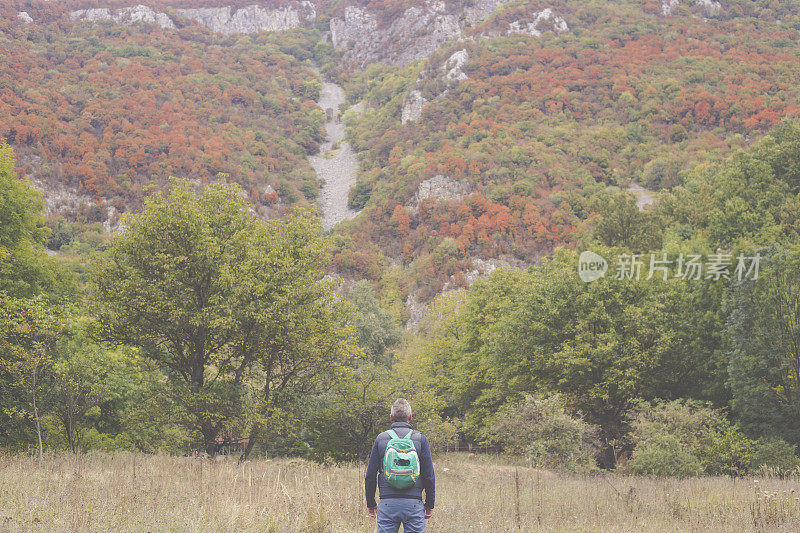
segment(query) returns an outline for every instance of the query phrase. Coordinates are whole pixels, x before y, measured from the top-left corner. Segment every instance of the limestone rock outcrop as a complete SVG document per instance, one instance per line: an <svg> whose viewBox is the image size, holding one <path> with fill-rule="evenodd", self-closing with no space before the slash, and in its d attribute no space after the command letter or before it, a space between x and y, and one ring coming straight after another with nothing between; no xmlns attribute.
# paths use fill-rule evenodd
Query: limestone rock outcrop
<svg viewBox="0 0 800 533"><path fill-rule="evenodd" d="M533 20L528 22L520 21L515 21L510 23L507 33L511 34L518 33L525 34L537 37L541 36L543 31L549 30L557 34L569 31L569 27L564 19L553 12L551 8L547 8L539 12L535 12L531 15Z"/></svg>
<svg viewBox="0 0 800 533"><path fill-rule="evenodd" d="M412 209L416 209L421 201L426 199L433 198L440 200L458 200L462 199L470 194L472 190L468 180L457 180L450 177L439 174L432 178L421 182L418 188L412 203Z"/></svg>
<svg viewBox="0 0 800 533"><path fill-rule="evenodd" d="M121 8L112 10L108 8L97 8L72 11L70 15L71 20L75 21L82 20L93 22L106 20L116 22L117 24L130 25L141 23L156 24L162 28L167 29L174 29L175 25L171 18L166 14L162 12L157 12L145 5L136 5L136 6Z"/></svg>
<svg viewBox="0 0 800 533"><path fill-rule="evenodd" d="M309 0L296 3L289 4L279 8L271 9L256 5L249 6L234 10L231 6L223 7L184 9L177 10L180 14L201 24L216 32L228 35L233 34L250 34L265 31L281 31L299 27L316 19L316 9Z"/></svg>
<svg viewBox="0 0 800 533"><path fill-rule="evenodd" d="M252 5L236 9L230 6L203 8L177 9L179 14L208 28L212 31L228 35L233 34L250 34L265 31L283 31L308 24L316 19L316 8L311 2L305 0L298 2L290 2L278 8L269 8L258 5ZM176 29L176 23L165 13L155 11L144 4L119 9L99 8L71 11L70 18L74 21L111 21L125 25L140 23L156 24L165 29Z"/></svg>
<svg viewBox="0 0 800 533"><path fill-rule="evenodd" d="M381 23L378 13L359 6L349 5L344 10L344 16L331 19L330 28L333 45L344 52L344 59L348 64L359 67L378 61L389 64L404 65L425 58L442 45L461 34L463 29L484 20L500 6L510 0L474 0L465 6L449 5L441 0L428 0L421 6L412 6L390 21Z"/></svg>

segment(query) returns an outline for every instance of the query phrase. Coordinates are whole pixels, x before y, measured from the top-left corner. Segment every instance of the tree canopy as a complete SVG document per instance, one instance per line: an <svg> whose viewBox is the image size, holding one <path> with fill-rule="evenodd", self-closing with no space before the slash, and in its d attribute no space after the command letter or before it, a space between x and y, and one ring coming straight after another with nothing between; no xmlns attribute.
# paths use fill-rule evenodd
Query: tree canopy
<svg viewBox="0 0 800 533"><path fill-rule="evenodd" d="M331 372L352 350L347 314L331 283L323 279L324 248L319 223L299 210L284 220L261 221L250 211L235 185L209 184L198 195L188 181L174 180L168 192L158 192L147 199L141 214L124 218L125 230L115 238L108 253L98 260L93 277L96 290L99 337L108 341L142 347L144 354L169 373L187 410L189 424L202 434L205 448L213 453L217 438L234 419L244 416L243 406L248 387L258 388L262 403L260 411L269 406L275 392L322 372Z"/></svg>

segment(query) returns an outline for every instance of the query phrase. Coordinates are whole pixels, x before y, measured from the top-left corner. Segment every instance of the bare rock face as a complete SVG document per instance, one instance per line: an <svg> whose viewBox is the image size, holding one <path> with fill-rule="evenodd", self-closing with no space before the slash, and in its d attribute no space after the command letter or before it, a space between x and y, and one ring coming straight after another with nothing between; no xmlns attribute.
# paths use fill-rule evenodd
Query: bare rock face
<svg viewBox="0 0 800 533"><path fill-rule="evenodd" d="M718 16L722 9L722 6L720 2L715 0L696 0L691 4L695 7L694 11L699 11L702 16L711 17ZM663 16L669 16L673 14L674 8L680 5L680 0L662 0L661 5L661 12Z"/></svg>
<svg viewBox="0 0 800 533"><path fill-rule="evenodd" d="M567 23L563 18L555 14L549 7L541 11L533 13L532 20L528 22L520 21L515 21L509 24L508 34L525 34L537 37L541 36L543 31L550 30L557 34L565 32L569 30Z"/></svg>
<svg viewBox="0 0 800 533"><path fill-rule="evenodd" d="M466 49L462 49L452 54L444 64L443 63L442 69L446 71L445 78L451 81L459 81L469 78L463 71L462 68L469 59L469 55Z"/></svg>
<svg viewBox="0 0 800 533"><path fill-rule="evenodd" d="M420 88L425 85L428 78L444 81L444 88L427 95L434 100L443 97L452 86L463 80L468 79L468 75L462 70L469 58L469 53L465 48L452 54L438 69L434 68L421 72L413 88L404 99L401 116L401 122L405 123L419 120L424 107L430 100L424 96Z"/></svg>
<svg viewBox="0 0 800 533"><path fill-rule="evenodd" d="M23 11L18 13L18 17L23 23L28 24L32 23L33 21L32 17L27 13L27 12Z"/></svg>
<svg viewBox="0 0 800 533"><path fill-rule="evenodd" d="M713 16L717 15L721 11L722 7L721 3L717 1L713 0L697 0L696 5L701 6L704 11L706 16Z"/></svg>
<svg viewBox="0 0 800 533"><path fill-rule="evenodd" d="M405 304L409 317L409 318L406 324L406 329L410 331L416 332L419 325L426 315L427 313L427 305L422 301L418 300L415 294L409 294L406 300Z"/></svg>
<svg viewBox="0 0 800 533"><path fill-rule="evenodd" d="M389 23L381 23L377 12L373 12L361 7L351 5L345 8L343 17L332 19L330 24L332 43L337 49L344 50L344 60L351 65L363 67L366 63L375 62L403 65L425 58L442 45L459 35L464 28L486 19L497 8L511 0L474 0L465 7L449 6L442 0L427 0L423 6L411 6Z"/></svg>
<svg viewBox="0 0 800 533"><path fill-rule="evenodd" d="M213 31L227 35L234 34L250 34L265 31L282 31L298 27L316 18L316 11L314 5L308 0L284 6L276 9L270 9L257 5L253 5L234 10L230 7L183 9L177 10L180 14L197 22Z"/></svg>
<svg viewBox="0 0 800 533"><path fill-rule="evenodd" d="M229 6L211 8L179 9L178 13L216 32L228 35L233 34L249 34L264 31L280 31L296 28L316 19L316 9L311 2L305 0L300 2L291 2L279 8L271 9L256 5L235 9ZM156 24L165 29L176 29L175 23L166 13L158 12L144 5L116 9L100 8L73 11L69 14L73 21L83 20L92 22L106 20L125 25L140 23Z"/></svg>
<svg viewBox="0 0 800 533"><path fill-rule="evenodd" d="M471 257L471 268L463 273L463 279L466 283L466 288L470 288L473 283L490 275L495 271L500 269L521 270L528 266L524 263L511 257L501 258L484 259L477 257ZM442 291L448 291L457 290L454 281L455 276L453 276L443 285Z"/></svg>
<svg viewBox="0 0 800 533"><path fill-rule="evenodd" d="M511 1L512 0L475 0L472 5L466 8L464 14L464 21L466 25L473 25L486 19L499 7Z"/></svg>
<svg viewBox="0 0 800 533"><path fill-rule="evenodd" d="M330 23L331 40L335 48L341 48L351 47L358 43L364 48L363 53L367 53L368 44L365 39L365 35L374 36L378 34L378 24L377 17L373 14L369 13L365 10L355 6L349 6L345 8L343 19L337 18L333 18Z"/></svg>
<svg viewBox="0 0 800 533"><path fill-rule="evenodd" d="M115 22L118 24L131 25L138 23L156 24L162 28L167 29L175 29L175 24L165 13L155 12L152 8L142 5L113 10L106 8L100 8L72 11L70 15L71 20L75 21L82 20L93 22L107 20Z"/></svg>
<svg viewBox="0 0 800 533"><path fill-rule="evenodd" d="M429 101L423 97L421 91L415 89L410 91L404 100L402 108L401 121L404 124L411 121L417 121L421 116L424 105Z"/></svg>
<svg viewBox="0 0 800 533"><path fill-rule="evenodd" d="M663 16L670 16L674 8L680 4L679 0L662 0L661 5L661 12Z"/></svg>
<svg viewBox="0 0 800 533"><path fill-rule="evenodd" d="M385 63L402 65L424 58L461 31L459 20L455 15L446 13L444 2L428 0L423 7L410 7L400 16L393 20L388 27L379 27L377 15L357 6L349 6L345 9L344 18L333 18L330 24L332 44L337 48L345 50L344 57L346 62L355 65L362 66L370 62L380 61Z"/></svg>
<svg viewBox="0 0 800 533"><path fill-rule="evenodd" d="M36 182L35 185L40 192L45 205L45 214L48 216L61 216L70 217L75 216L80 208L94 205L95 201L91 196L78 194L74 190L61 186L53 187L42 182Z"/></svg>
<svg viewBox="0 0 800 533"><path fill-rule="evenodd" d="M458 200L468 196L471 192L471 187L468 181L464 180L455 180L449 177L440 174L430 179L423 181L419 186L414 198L412 208L415 210L421 201L430 198L435 198L441 200Z"/></svg>

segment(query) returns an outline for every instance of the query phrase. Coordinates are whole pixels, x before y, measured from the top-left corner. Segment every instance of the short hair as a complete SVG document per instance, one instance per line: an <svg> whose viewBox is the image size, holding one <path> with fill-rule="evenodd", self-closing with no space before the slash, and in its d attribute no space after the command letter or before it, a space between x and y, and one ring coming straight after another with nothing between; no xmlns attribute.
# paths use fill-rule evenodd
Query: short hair
<svg viewBox="0 0 800 533"><path fill-rule="evenodd" d="M412 415L412 411L411 407L409 403L406 399L399 398L392 404L391 411L391 416L394 421L399 422L408 422Z"/></svg>

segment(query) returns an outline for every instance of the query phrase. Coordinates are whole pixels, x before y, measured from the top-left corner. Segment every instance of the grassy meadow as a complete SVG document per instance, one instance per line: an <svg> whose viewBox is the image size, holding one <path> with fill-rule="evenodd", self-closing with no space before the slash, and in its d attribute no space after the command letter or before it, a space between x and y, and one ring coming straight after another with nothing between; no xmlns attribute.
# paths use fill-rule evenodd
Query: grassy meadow
<svg viewBox="0 0 800 533"><path fill-rule="evenodd" d="M363 500L363 466L322 466L299 460L257 460L240 465L233 460L211 461L200 459L132 454L91 454L49 456L41 466L35 458L24 456L0 456L0 531L243 531L374 532L375 524L366 517ZM429 532L494 531L793 531L800 529L800 504L797 481L772 478L747 479L697 478L682 480L647 479L612 475L585 476L560 474L507 464L487 457L452 454L437 458L437 505L434 518L427 523Z"/></svg>

